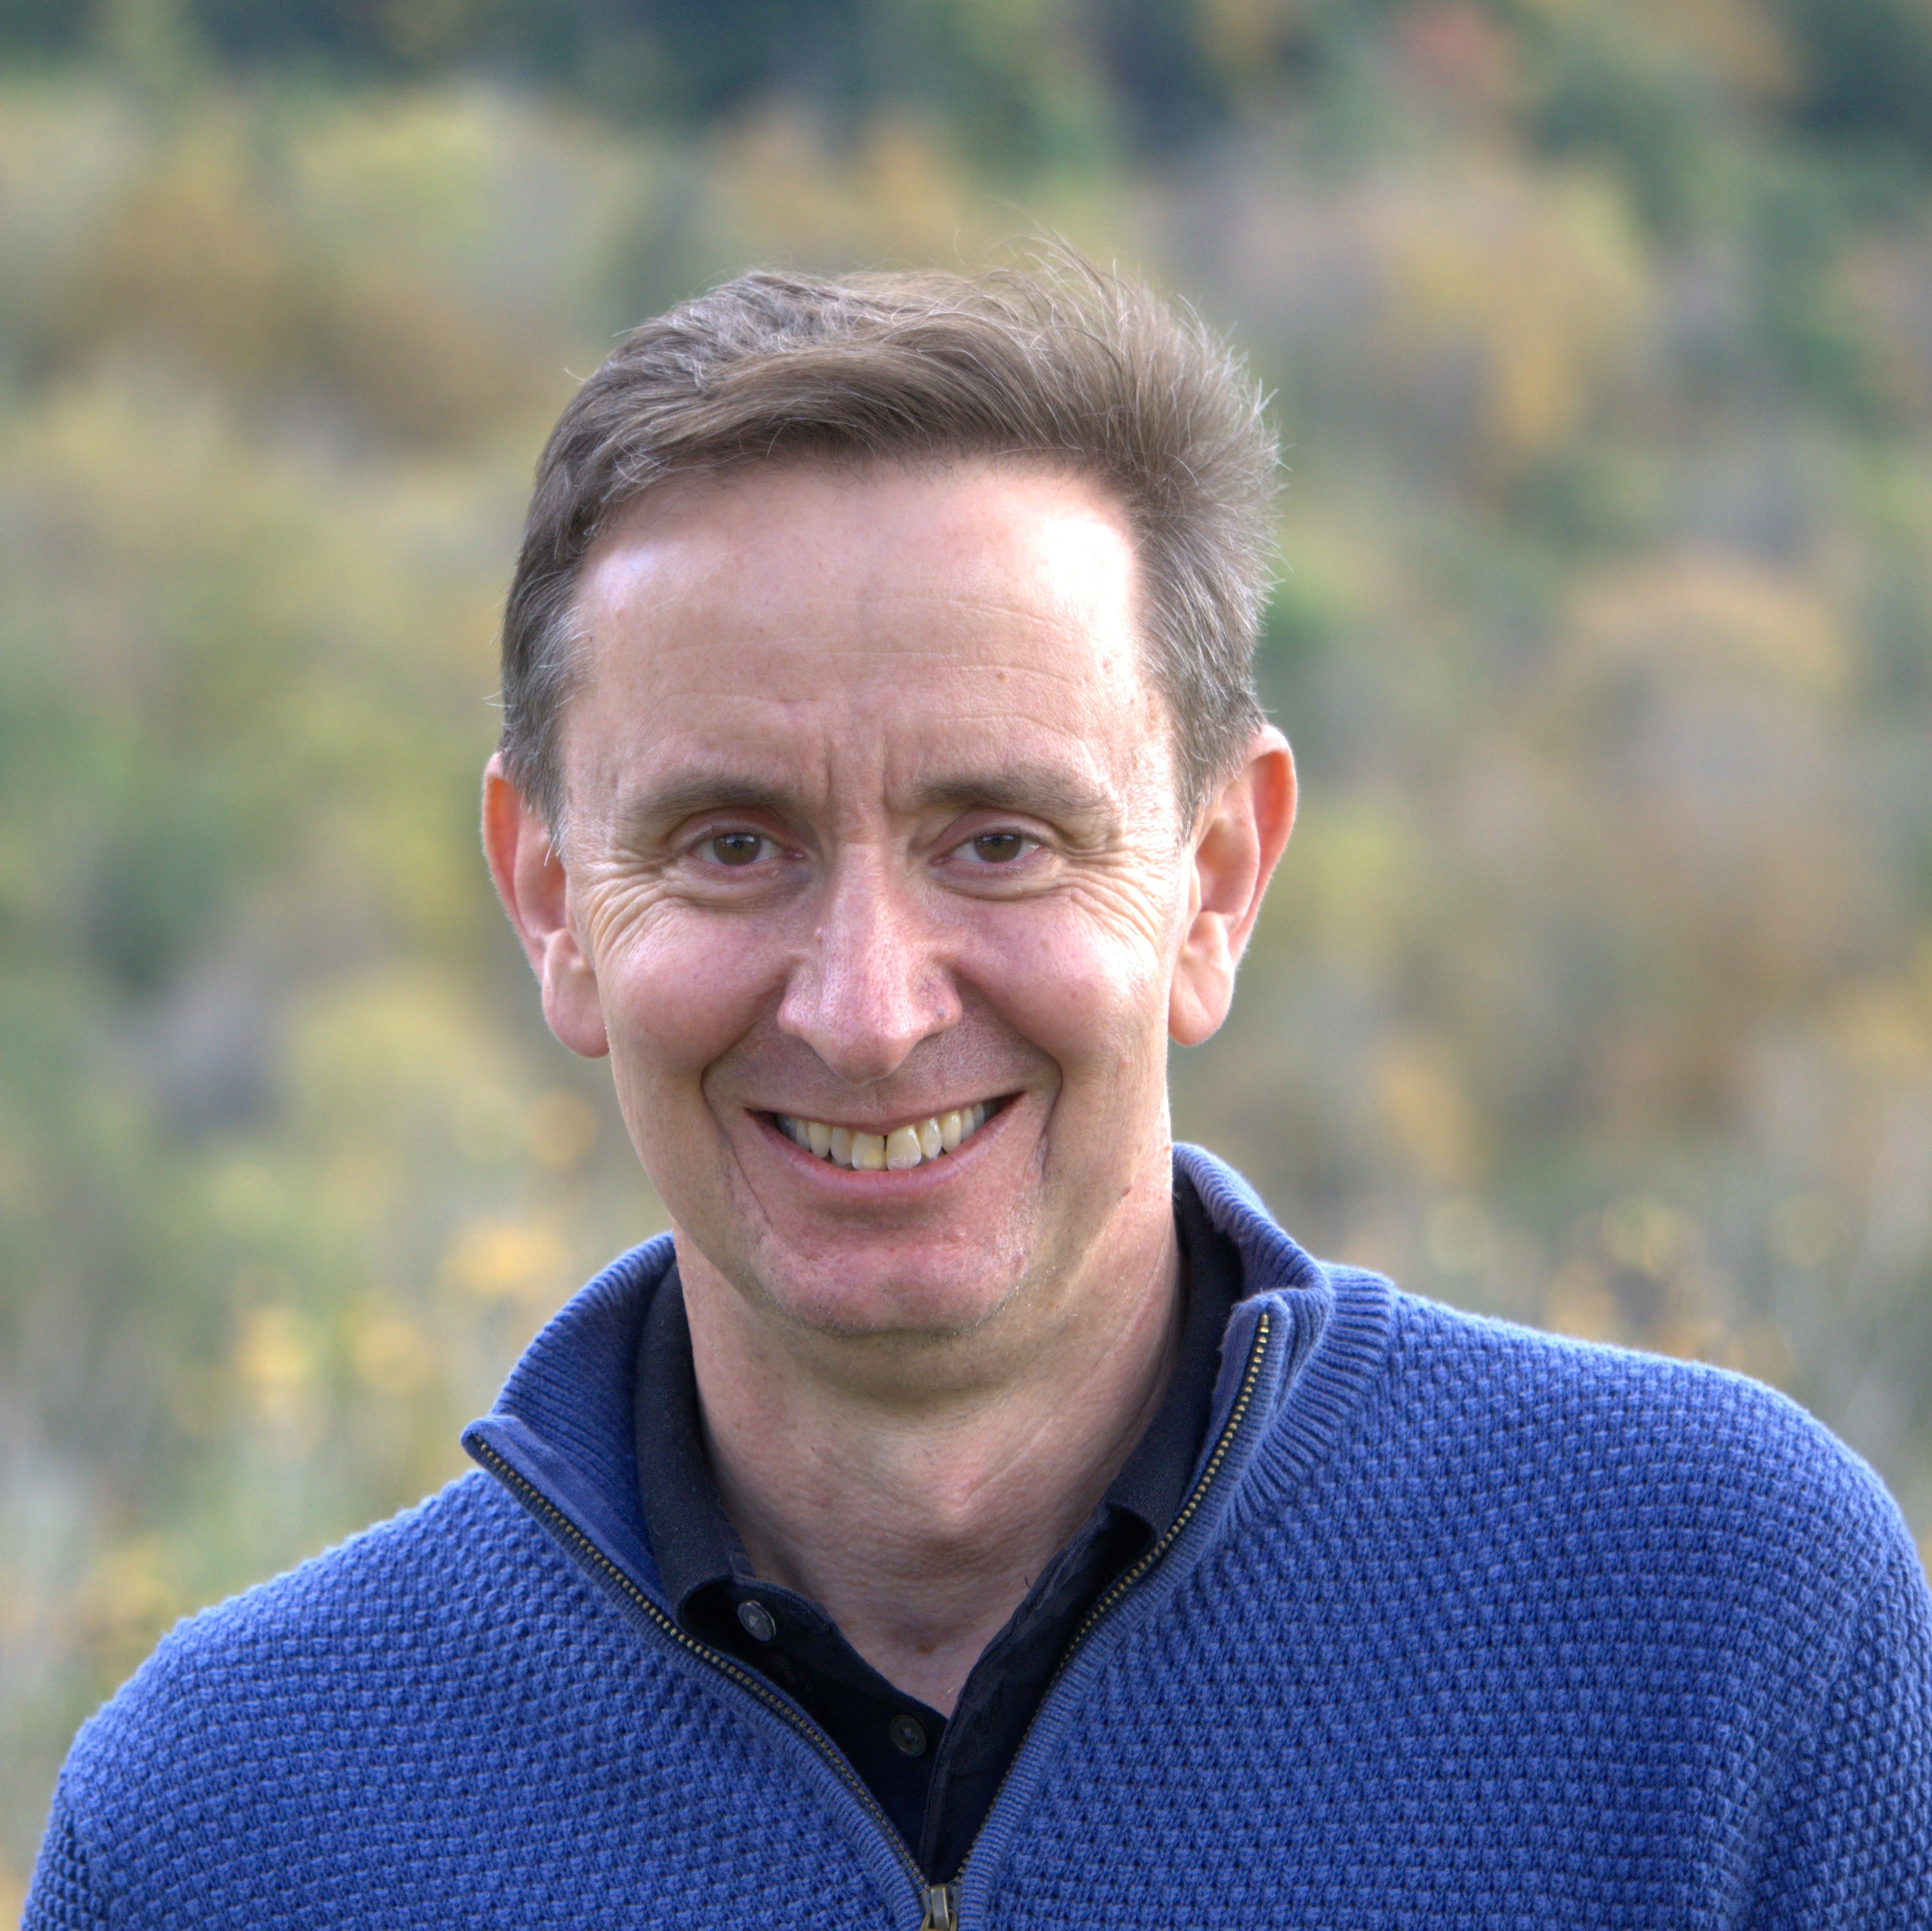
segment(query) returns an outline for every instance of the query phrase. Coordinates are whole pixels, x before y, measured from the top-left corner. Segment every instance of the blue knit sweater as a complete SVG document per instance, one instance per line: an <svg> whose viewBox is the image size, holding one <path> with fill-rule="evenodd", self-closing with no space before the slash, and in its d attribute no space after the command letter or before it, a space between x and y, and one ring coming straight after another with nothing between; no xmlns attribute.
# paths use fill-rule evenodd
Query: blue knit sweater
<svg viewBox="0 0 1932 1931"><path fill-rule="evenodd" d="M1869 1470L1783 1398L1723 1372L1555 1340L1403 1297L1378 1277L1311 1261L1224 1167L1183 1150L1210 1213L1239 1246L1250 1289L1228 1330L1214 1423L1190 1500L1166 1545L1106 1599L1071 1649L952 1895L932 1898L860 1785L798 1711L755 1676L690 1642L670 1622L638 1511L628 1385L638 1327L669 1250L651 1243L593 1280L536 1339L470 1446L485 1469L297 1570L184 1623L79 1737L62 1776L25 1920L38 1927L1922 1927L1932 1924L1932 1600L1897 1512Z"/></svg>

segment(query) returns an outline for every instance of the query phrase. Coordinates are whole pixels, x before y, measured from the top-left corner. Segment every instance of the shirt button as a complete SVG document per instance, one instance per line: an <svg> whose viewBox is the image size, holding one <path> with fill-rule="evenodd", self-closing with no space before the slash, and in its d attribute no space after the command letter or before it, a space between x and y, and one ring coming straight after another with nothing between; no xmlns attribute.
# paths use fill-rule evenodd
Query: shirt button
<svg viewBox="0 0 1932 1931"><path fill-rule="evenodd" d="M927 1735L922 1724L911 1716L902 1714L892 1717L888 1726L889 1738L895 1748L908 1758L916 1758L923 1754L927 1747Z"/></svg>
<svg viewBox="0 0 1932 1931"><path fill-rule="evenodd" d="M757 1642L764 1643L771 1642L777 1632L776 1621L770 1611L761 1603L748 1600L740 1602L736 1608L736 1615L743 1629Z"/></svg>

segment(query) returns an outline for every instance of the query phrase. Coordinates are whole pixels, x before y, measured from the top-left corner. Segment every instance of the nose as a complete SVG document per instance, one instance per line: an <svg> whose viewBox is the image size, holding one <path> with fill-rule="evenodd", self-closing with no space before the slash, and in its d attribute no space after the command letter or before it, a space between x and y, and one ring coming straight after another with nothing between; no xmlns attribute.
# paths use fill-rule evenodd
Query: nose
<svg viewBox="0 0 1932 1931"><path fill-rule="evenodd" d="M940 955L938 935L908 882L892 876L894 868L879 855L848 853L826 883L810 949L792 971L778 1015L779 1028L807 1043L833 1075L856 1087L882 1080L896 1071L920 1042L952 1026L961 1015L959 995Z"/></svg>

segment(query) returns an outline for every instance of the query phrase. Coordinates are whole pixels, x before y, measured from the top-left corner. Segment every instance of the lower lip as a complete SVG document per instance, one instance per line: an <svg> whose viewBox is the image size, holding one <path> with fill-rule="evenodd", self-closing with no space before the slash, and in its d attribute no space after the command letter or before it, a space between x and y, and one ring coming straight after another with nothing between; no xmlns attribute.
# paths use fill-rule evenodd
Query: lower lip
<svg viewBox="0 0 1932 1931"><path fill-rule="evenodd" d="M762 1113L753 1116L770 1141L798 1168L820 1184L838 1191L872 1195L886 1189L895 1194L942 1186L951 1174L975 1164L984 1143L1000 1130L1016 1108L1017 1095L1004 1097L981 1126L955 1150L904 1169L856 1169L841 1166L800 1146L778 1129L771 1115Z"/></svg>

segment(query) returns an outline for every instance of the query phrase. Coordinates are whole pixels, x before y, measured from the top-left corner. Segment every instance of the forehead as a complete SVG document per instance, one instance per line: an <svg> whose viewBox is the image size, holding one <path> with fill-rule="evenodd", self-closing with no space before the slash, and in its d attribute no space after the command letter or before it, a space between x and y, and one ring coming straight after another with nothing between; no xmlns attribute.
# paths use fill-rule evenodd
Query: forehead
<svg viewBox="0 0 1932 1931"><path fill-rule="evenodd" d="M1061 764L1102 784L1168 760L1163 711L1142 670L1135 547L1124 514L1088 480L1028 464L985 462L920 468L760 468L646 499L598 541L585 563L578 607L584 659L563 736L572 790L623 786L643 766L713 757L811 766L825 784L866 763L890 786L929 776L933 763Z"/></svg>

